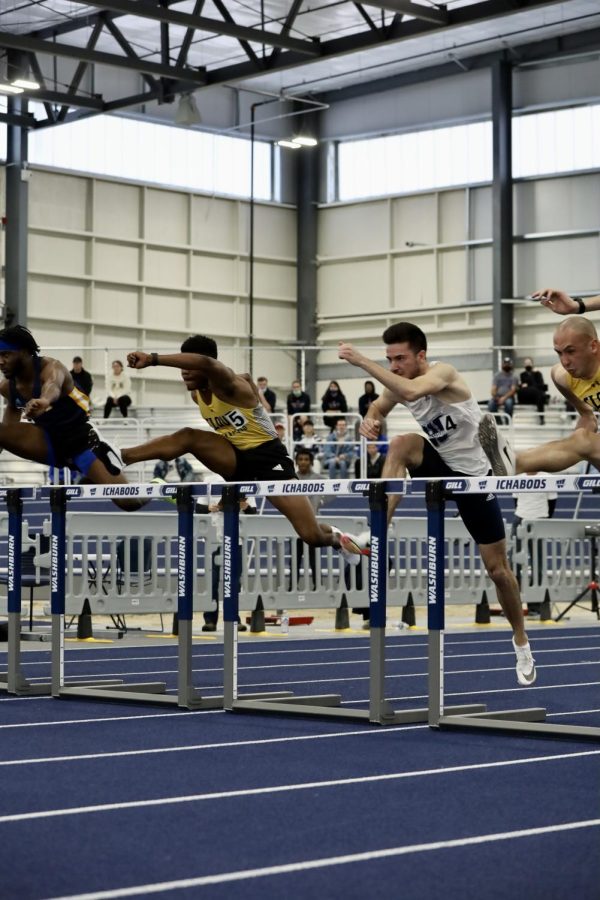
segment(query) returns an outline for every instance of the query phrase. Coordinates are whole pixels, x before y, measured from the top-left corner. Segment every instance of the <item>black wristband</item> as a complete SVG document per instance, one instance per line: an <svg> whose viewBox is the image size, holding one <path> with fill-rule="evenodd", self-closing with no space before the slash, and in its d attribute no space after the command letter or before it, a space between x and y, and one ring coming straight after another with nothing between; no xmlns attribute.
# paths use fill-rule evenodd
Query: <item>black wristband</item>
<svg viewBox="0 0 600 900"><path fill-rule="evenodd" d="M151 365L153 366L157 366L158 364L158 353L154 352L150 353L151 359Z"/></svg>
<svg viewBox="0 0 600 900"><path fill-rule="evenodd" d="M577 314L583 315L582 314L586 313L586 307L584 302L582 298L580 297L573 297L572 299L577 303L579 308L578 309Z"/></svg>

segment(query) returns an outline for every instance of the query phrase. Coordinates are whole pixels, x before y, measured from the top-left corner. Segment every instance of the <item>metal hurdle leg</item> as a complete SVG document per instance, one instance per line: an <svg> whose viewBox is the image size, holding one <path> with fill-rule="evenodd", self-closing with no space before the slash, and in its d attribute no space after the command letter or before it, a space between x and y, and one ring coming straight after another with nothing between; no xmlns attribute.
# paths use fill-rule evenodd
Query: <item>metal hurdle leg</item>
<svg viewBox="0 0 600 900"><path fill-rule="evenodd" d="M238 669L237 665L238 633L240 563L239 540L239 487L228 484L223 491L222 500L224 511L223 557L222 574L223 584L224 650L224 706L229 712L238 710L295 713L304 715L343 714L344 710L332 710L330 706L339 706L342 698L338 695L314 695L300 696L288 691L239 695L237 681Z"/></svg>
<svg viewBox="0 0 600 900"><path fill-rule="evenodd" d="M51 552L51 617L52 621L51 644L51 692L53 697L92 697L107 699L147 700L147 693L166 689L166 685L162 683L136 684L123 684L122 680L82 681L65 684L64 649L65 585L66 523L67 491L77 496L80 488L63 488L55 487L50 490L50 500L52 519Z"/></svg>
<svg viewBox="0 0 600 900"><path fill-rule="evenodd" d="M428 722L429 708L395 711L385 697L385 634L387 595L387 495L382 484L371 484L369 497L371 512L371 549L369 583L371 633L370 680L370 701L369 718L372 723L386 725ZM451 707L448 712L452 714L484 710L484 706L478 704ZM442 565L443 573L443 533L441 543Z"/></svg>
<svg viewBox="0 0 600 900"><path fill-rule="evenodd" d="M9 517L8 530L8 631L6 680L0 679L0 689L5 689L8 693L18 695L50 695L50 684L31 684L23 674L21 667L21 570L22 548L22 521L23 503L20 489L8 489L5 493Z"/></svg>
<svg viewBox="0 0 600 900"><path fill-rule="evenodd" d="M429 725L433 728L483 729L545 735L600 738L600 729L554 725L544 723L546 709L536 708L488 712L484 704L479 711L472 710L466 714L450 714L452 710L444 708L444 527L445 490L443 482L428 482L426 491L428 512L428 617L429 639Z"/></svg>

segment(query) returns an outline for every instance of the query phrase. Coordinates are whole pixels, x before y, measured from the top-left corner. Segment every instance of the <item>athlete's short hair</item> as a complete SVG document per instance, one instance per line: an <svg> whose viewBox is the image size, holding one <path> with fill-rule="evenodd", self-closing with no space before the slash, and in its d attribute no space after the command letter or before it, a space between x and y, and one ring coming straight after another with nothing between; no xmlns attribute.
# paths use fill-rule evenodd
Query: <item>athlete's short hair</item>
<svg viewBox="0 0 600 900"><path fill-rule="evenodd" d="M218 359L218 351L216 341L209 337L202 335L195 335L187 338L181 345L181 352L195 353L204 355L214 359Z"/></svg>
<svg viewBox="0 0 600 900"><path fill-rule="evenodd" d="M0 330L0 343L1 349L10 350L25 350L33 356L39 355L40 349L32 334L26 327L20 325L16 325Z"/></svg>
<svg viewBox="0 0 600 900"><path fill-rule="evenodd" d="M311 464L314 463L314 455L309 449L305 448L301 448L296 451L295 458L296 462L301 456L307 456L310 460Z"/></svg>
<svg viewBox="0 0 600 900"><path fill-rule="evenodd" d="M382 337L385 344L408 343L411 350L415 353L427 350L427 339L423 331L417 326L411 323L405 322L401 322L390 326L385 330Z"/></svg>

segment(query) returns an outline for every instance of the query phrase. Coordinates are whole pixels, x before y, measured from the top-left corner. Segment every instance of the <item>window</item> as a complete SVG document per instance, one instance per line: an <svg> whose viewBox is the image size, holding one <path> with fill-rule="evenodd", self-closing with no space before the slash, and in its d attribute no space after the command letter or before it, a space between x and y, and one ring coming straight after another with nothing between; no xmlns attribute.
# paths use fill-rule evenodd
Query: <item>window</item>
<svg viewBox="0 0 600 900"><path fill-rule="evenodd" d="M244 139L158 124L116 116L95 116L75 122L29 132L29 161L34 164L110 176L124 180L135 180L206 192L245 197L250 196L250 142ZM254 194L256 199L271 200L271 143L256 141L255 145ZM6 128L2 127L0 151L6 159ZM31 103L32 112L36 105Z"/></svg>
<svg viewBox="0 0 600 900"><path fill-rule="evenodd" d="M339 200L346 200L447 187L460 184L474 184L492 181L492 126L490 121L363 140L341 142L338 149L339 171ZM600 105L590 105L513 117L513 177L519 178L600 168Z"/></svg>
<svg viewBox="0 0 600 900"><path fill-rule="evenodd" d="M344 142L339 144L339 200L347 200L370 196L411 192L445 186L478 183L492 180L492 134L491 123L485 122L423 131L366 140Z"/></svg>

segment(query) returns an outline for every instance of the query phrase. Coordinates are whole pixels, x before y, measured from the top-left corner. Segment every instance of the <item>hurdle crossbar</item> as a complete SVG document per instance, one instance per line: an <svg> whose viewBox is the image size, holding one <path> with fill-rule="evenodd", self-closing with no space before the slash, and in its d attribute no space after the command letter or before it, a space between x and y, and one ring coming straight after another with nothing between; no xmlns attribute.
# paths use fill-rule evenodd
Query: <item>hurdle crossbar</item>
<svg viewBox="0 0 600 900"><path fill-rule="evenodd" d="M538 476L521 475L500 477L437 479L425 482L428 519L428 674L429 724L431 728L483 730L513 734L566 739L600 741L600 727L556 724L546 722L546 709L538 707L487 712L486 710L457 715L449 714L444 698L444 605L444 523L445 501L457 494L475 494L577 490L600 491L600 476L591 475L577 476Z"/></svg>

